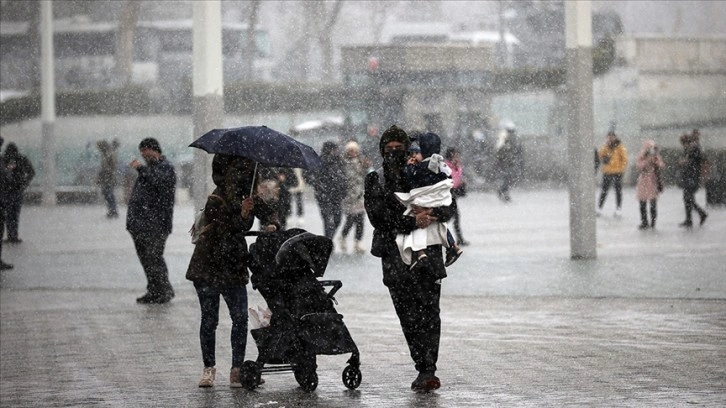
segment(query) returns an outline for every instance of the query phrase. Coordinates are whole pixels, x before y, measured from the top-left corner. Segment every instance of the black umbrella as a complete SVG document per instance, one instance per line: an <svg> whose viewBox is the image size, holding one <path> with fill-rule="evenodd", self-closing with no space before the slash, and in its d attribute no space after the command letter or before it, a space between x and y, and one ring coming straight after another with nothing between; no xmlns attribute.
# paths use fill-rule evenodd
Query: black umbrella
<svg viewBox="0 0 726 408"><path fill-rule="evenodd" d="M266 166L300 168L310 170L317 168L321 161L313 148L277 131L264 126L246 126L237 128L221 129L216 129L209 131L193 142L190 146L204 150L209 153L230 155L244 157Z"/></svg>

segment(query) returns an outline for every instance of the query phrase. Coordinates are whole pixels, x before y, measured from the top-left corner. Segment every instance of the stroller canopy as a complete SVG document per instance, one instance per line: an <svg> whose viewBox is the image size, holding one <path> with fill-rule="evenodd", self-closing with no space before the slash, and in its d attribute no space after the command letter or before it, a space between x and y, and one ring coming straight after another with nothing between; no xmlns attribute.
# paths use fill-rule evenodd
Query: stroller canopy
<svg viewBox="0 0 726 408"><path fill-rule="evenodd" d="M314 272L315 277L320 277L324 275L330 255L333 249L333 245L332 240L324 236L319 236L303 230L299 230L300 232L283 242L276 254L275 261L279 267L307 265Z"/></svg>

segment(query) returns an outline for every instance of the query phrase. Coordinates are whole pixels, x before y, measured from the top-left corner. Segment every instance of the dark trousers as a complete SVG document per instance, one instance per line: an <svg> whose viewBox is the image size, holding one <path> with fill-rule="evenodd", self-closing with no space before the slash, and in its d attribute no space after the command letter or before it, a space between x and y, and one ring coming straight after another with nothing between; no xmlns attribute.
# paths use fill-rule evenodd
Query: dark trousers
<svg viewBox="0 0 726 408"><path fill-rule="evenodd" d="M325 236L331 239L333 238L337 229L340 225L342 220L342 209L340 204L319 202L319 205L323 223Z"/></svg>
<svg viewBox="0 0 726 408"><path fill-rule="evenodd" d="M4 231L5 225L5 205L4 203L0 201L0 262L4 262L2 260L2 235Z"/></svg>
<svg viewBox="0 0 726 408"><path fill-rule="evenodd" d="M500 173L501 182L498 188L498 193L500 196L509 197L509 190L513 180L513 177L510 170L501 170Z"/></svg>
<svg viewBox="0 0 726 408"><path fill-rule="evenodd" d="M101 192L106 203L108 214L110 216L114 216L118 214L117 210L117 206L115 197L114 186L112 185L101 185Z"/></svg>
<svg viewBox="0 0 726 408"><path fill-rule="evenodd" d="M294 198L296 210L296 215L301 218L304 214L304 210L303 193L301 192L297 192L295 193L294 194Z"/></svg>
<svg viewBox="0 0 726 408"><path fill-rule="evenodd" d="M609 189L610 189L611 183L614 187L616 195L616 204L617 208L621 208L622 200L622 174L604 174L602 181L602 188L599 200L598 207L601 208L603 207Z"/></svg>
<svg viewBox="0 0 726 408"><path fill-rule="evenodd" d="M168 269L163 256L167 234L155 232L143 232L132 235L137 254L147 279L147 291L152 297L159 298L171 297L174 293L168 277Z"/></svg>
<svg viewBox="0 0 726 408"><path fill-rule="evenodd" d="M355 240L359 241L363 238L364 219L363 221L364 213L359 213L355 214L346 214L346 220L342 232L343 237L346 237L353 226L355 226Z"/></svg>
<svg viewBox="0 0 726 408"><path fill-rule="evenodd" d="M650 200L650 210L651 220L650 224L648 223L647 210L647 201L640 201L640 207L641 225L646 226L650 225L651 227L655 227L657 216L657 200Z"/></svg>
<svg viewBox="0 0 726 408"><path fill-rule="evenodd" d="M462 242L464 241L460 222L460 215L458 207L457 208L453 216L453 223L455 234L456 232L456 237L458 242ZM449 234L451 233L447 231Z"/></svg>
<svg viewBox="0 0 726 408"><path fill-rule="evenodd" d="M441 290L441 285L433 279L419 279L403 284L396 283L388 286L389 292L413 361L417 371L431 373L435 372L439 349L441 329L440 309L439 305ZM384 268L394 268L408 270L408 266L403 263L400 256L396 253L395 255L386 257L382 260Z"/></svg>
<svg viewBox="0 0 726 408"><path fill-rule="evenodd" d="M195 287L199 300L201 311L200 340L203 362L205 367L214 367L216 363L215 351L216 347L216 329L218 325L219 315L220 296L225 300L232 321L231 336L232 360L232 367L241 367L245 357L248 322L248 300L245 286L218 288L195 283Z"/></svg>
<svg viewBox="0 0 726 408"><path fill-rule="evenodd" d="M5 220L4 224L7 231L7 236L9 240L14 240L18 239L19 219L23 201L22 194L13 194L6 200L5 209Z"/></svg>
<svg viewBox="0 0 726 408"><path fill-rule="evenodd" d="M686 222L688 223L692 222L692 212L694 208L698 212L700 217L704 217L706 213L704 209L699 206L698 205L695 200L695 194L698 189L688 188L683 189L683 198L685 206L686 218Z"/></svg>

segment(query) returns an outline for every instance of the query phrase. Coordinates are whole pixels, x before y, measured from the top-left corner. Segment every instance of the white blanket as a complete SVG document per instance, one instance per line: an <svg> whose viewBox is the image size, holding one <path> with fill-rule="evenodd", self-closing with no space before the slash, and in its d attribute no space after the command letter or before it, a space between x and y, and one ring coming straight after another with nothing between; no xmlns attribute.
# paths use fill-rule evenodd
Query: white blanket
<svg viewBox="0 0 726 408"><path fill-rule="evenodd" d="M422 250L431 245L443 245L448 246L447 235L448 224L441 222L434 222L426 228L422 229L416 229L409 234L398 234L396 240L402 259L406 265L410 265L412 261L412 255L414 251ZM412 210L412 205L429 208L444 206L449 206L452 202L452 198L450 190L453 186L453 180L447 179L433 185L413 189L408 193L396 192L395 195L407 208L404 214L411 214Z"/></svg>

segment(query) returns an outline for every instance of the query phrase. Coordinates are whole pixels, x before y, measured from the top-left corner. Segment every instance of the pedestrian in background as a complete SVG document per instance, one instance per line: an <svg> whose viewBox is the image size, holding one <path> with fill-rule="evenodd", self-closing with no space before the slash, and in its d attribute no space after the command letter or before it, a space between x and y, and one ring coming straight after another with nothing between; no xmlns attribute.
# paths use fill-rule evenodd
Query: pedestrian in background
<svg viewBox="0 0 726 408"><path fill-rule="evenodd" d="M7 192L7 188L9 184L9 175L4 163L4 157L0 155L0 229L4 229L6 204ZM2 259L2 239L0 239L0 271L12 269L14 265L4 262ZM0 149L4 143L4 139L0 136Z"/></svg>
<svg viewBox="0 0 726 408"><path fill-rule="evenodd" d="M520 165L521 155L519 143L516 136L516 129L511 125L502 131L496 144L496 159L498 176L501 181L497 190L498 196L502 201L507 202L511 201L510 189L520 171Z"/></svg>
<svg viewBox="0 0 726 408"><path fill-rule="evenodd" d="M153 138L146 138L139 143L139 151L146 165L135 159L129 165L137 171L138 175L132 191L127 212L126 227L133 240L137 254L147 279L147 293L137 299L138 304L161 304L169 302L175 295L168 276L168 269L163 256L166 240L171 233L175 198L176 176L174 168L162 153L159 142Z"/></svg>
<svg viewBox="0 0 726 408"><path fill-rule="evenodd" d="M7 173L6 197L5 210L5 227L7 231L7 242L14 244L23 242L19 237L19 222L21 210L24 199L24 192L30 184L35 175L35 171L29 159L25 156L19 153L17 146L13 143L9 143L6 147L3 160L3 164Z"/></svg>
<svg viewBox="0 0 726 408"><path fill-rule="evenodd" d="M279 224L281 230L287 229L287 220L292 211L292 196L290 189L297 184L297 179L292 168L276 167L268 167L262 168L258 167L256 178L259 182L260 198L264 197L267 204L275 208L278 215Z"/></svg>
<svg viewBox="0 0 726 408"><path fill-rule="evenodd" d="M379 151L383 161L383 166L366 175L364 201L367 214L374 229L371 255L381 258L384 284L388 289L418 375L411 385L412 391L423 392L437 389L442 385L436 374L441 331L440 305L441 281L446 275L441 246L429 253L429 267L424 271L411 271L401 258L396 243L396 234L410 234L415 228L427 228L433 221L446 222L453 214L451 207L438 207L419 212L413 217L404 215L405 207L396 197L395 192L408 192L403 174L411 139L405 131L393 125L382 134L379 143Z"/></svg>
<svg viewBox="0 0 726 408"><path fill-rule="evenodd" d="M215 356L216 334L219 318L220 296L225 300L232 321L231 336L232 360L230 375L230 387L241 387L241 367L245 357L248 320L246 285L249 279L247 267L248 249L244 233L252 228L256 216L268 232L280 228L275 208L256 196L251 195L253 184L263 180L255 178L255 162L244 158L217 154L212 161L212 179L217 187L208 198L204 208L204 218L207 224L202 226L186 275L187 279L193 282L198 296L201 312L200 330L199 334L204 370L198 387L213 387L216 374L216 360Z"/></svg>
<svg viewBox="0 0 726 408"><path fill-rule="evenodd" d="M97 178L97 184L100 186L102 195L105 201L107 209L107 218L118 218L117 204L114 191L117 183L118 162L117 155L119 144L118 140L114 139L110 144L105 140L97 141L97 147L101 155L101 160L99 172Z"/></svg>
<svg viewBox="0 0 726 408"><path fill-rule="evenodd" d="M622 214L622 178L628 164L627 150L618 138L614 131L609 131L607 137L607 142L600 148L598 156L602 165L602 174L603 172L602 187L598 203L597 216L602 215L602 209L609 190L611 185L614 187L616 196L616 208L614 216L619 218Z"/></svg>
<svg viewBox="0 0 726 408"><path fill-rule="evenodd" d="M299 168L292 169L297 183L288 190L291 194L294 208L294 216L295 214L294 224L296 227L303 228L305 224L304 215L304 193L306 185L303 170Z"/></svg>
<svg viewBox="0 0 726 408"><path fill-rule="evenodd" d="M396 196L407 208L405 214L410 215L429 208L452 205L453 198L451 191L453 184L451 177L451 170L446 163L444 157L440 155L441 141L440 137L432 132L421 132L413 134L410 139L416 140L417 148L412 144L409 148L409 157L404 172L404 180L410 193L397 192ZM410 265L411 269L417 269L426 268L428 263L428 251L445 246L447 255L445 263L446 267L450 266L464 253L458 246L446 223L434 222L425 229L416 229L410 234L397 234L397 241L398 248L405 263Z"/></svg>
<svg viewBox="0 0 726 408"><path fill-rule="evenodd" d="M311 174L316 199L318 203L323 222L325 236L332 240L342 220L342 202L346 192L346 186L345 173L343 161L338 149L337 143L331 141L327 141L322 145L320 157L321 163L317 171Z"/></svg>
<svg viewBox="0 0 726 408"><path fill-rule="evenodd" d="M451 177L453 181L453 187L451 191L453 199L457 200L467 195L467 185L464 177L463 166L461 162L461 153L456 147L450 147L446 150L445 155L446 163L452 172ZM465 246L469 244L469 242L464 240L460 220L460 213L457 205L453 216L454 220L454 230L456 234L458 245Z"/></svg>
<svg viewBox="0 0 726 408"><path fill-rule="evenodd" d="M639 201L641 221L639 228L642 230L655 227L657 216L657 202L659 195L663 188L662 175L665 164L660 154L657 146L653 140L646 140L636 160L636 166L639 172L636 187L636 196ZM650 206L650 224L648 221L647 206L649 202Z"/></svg>
<svg viewBox="0 0 726 408"><path fill-rule="evenodd" d="M365 206L364 205L364 181L370 162L368 159L361 155L360 146L356 141L350 141L345 145L344 164L344 169L346 181L346 194L342 203L342 207L346 220L340 235L339 244L342 252L347 252L347 245L346 240L349 232L355 226L354 241L354 249L355 253L364 253L365 249L362 244L362 240L364 229Z"/></svg>
<svg viewBox="0 0 726 408"><path fill-rule="evenodd" d="M683 196L686 218L679 226L689 228L693 227L692 216L692 212L694 208L698 212L700 219L699 225L703 225L708 215L705 210L696 204L695 195L700 185L700 180L703 163L705 159L703 155L698 137L698 133L694 132L693 134L684 134L680 139L684 152L678 163L681 168L681 186L683 189Z"/></svg>

